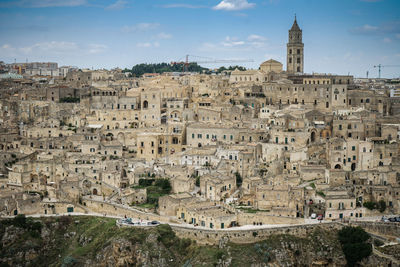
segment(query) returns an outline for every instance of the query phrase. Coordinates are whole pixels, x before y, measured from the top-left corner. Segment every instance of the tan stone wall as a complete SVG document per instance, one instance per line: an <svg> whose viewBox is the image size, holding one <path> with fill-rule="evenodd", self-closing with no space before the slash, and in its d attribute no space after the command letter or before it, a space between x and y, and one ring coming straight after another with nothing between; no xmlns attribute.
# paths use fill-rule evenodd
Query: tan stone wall
<svg viewBox="0 0 400 267"><path fill-rule="evenodd" d="M228 239L234 243L252 243L264 240L273 235L284 234L288 234L300 237L305 237L312 232L315 228L320 227L330 230L341 228L341 225L336 223L323 223L324 224L290 226L283 227L259 229L241 230L213 230L189 228L190 227L172 226L172 227L178 237L183 238L188 238L194 240L200 244L218 244L221 239Z"/></svg>
<svg viewBox="0 0 400 267"><path fill-rule="evenodd" d="M365 229L366 231L380 235L390 236L394 236L399 237L400 235L400 225L395 223L371 222L351 222L350 225L355 226L359 226Z"/></svg>
<svg viewBox="0 0 400 267"><path fill-rule="evenodd" d="M113 204L94 200L84 199L83 202L86 207L92 212L103 214L123 217L124 216L131 217L137 219L154 220L161 221L166 221L167 217L162 217L155 214L151 214L139 211L132 208L124 207L120 205Z"/></svg>
<svg viewBox="0 0 400 267"><path fill-rule="evenodd" d="M252 225L255 223L262 223L263 225L270 224L299 224L304 223L304 219L302 218L297 218L274 216L268 215L264 212L258 212L256 213L239 213L237 217L238 217L238 221L239 225Z"/></svg>

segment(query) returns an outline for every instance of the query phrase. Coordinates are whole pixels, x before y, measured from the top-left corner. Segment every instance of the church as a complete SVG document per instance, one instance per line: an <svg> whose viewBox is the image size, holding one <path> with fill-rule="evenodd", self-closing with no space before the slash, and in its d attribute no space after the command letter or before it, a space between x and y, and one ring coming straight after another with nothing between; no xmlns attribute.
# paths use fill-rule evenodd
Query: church
<svg viewBox="0 0 400 267"><path fill-rule="evenodd" d="M236 70L231 73L229 80L232 86L245 87L256 85L261 86L263 95L266 97L266 104L275 105L281 107L289 105L299 105L304 108L309 108L318 110L322 112L332 112L333 110L347 108L348 103L347 96L347 92L348 88L353 86L353 77L345 75L319 74L308 74L304 73L304 45L302 41L302 31L297 22L296 16L293 23L289 31L288 37L286 70L283 70L283 64L275 60L271 59L266 61L261 64L258 70L250 70L242 71Z"/></svg>
<svg viewBox="0 0 400 267"><path fill-rule="evenodd" d="M244 71L236 70L232 71L230 78L230 83L263 82L268 82L273 80L278 76L282 77L282 73L284 77L284 74L302 74L304 70L304 45L302 41L302 31L299 26L297 22L296 16L291 28L289 31L289 36L287 46L287 67L285 72L283 69L283 64L273 59L267 60L261 64L258 70L248 70Z"/></svg>

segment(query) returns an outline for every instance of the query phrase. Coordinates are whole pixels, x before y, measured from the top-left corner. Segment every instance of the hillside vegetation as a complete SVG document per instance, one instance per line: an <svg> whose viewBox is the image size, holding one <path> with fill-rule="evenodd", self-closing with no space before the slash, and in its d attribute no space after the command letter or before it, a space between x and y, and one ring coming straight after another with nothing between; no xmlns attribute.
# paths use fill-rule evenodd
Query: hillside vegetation
<svg viewBox="0 0 400 267"><path fill-rule="evenodd" d="M178 238L168 224L150 228L139 228L135 227L123 228L116 227L115 220L109 218L80 216L76 217L51 217L36 219L19 216L14 219L2 220L0 226L0 266L168 266L265 266L269 264L276 264L280 266L309 266L315 263L323 263L329 265L344 266L345 258L343 254L335 231L326 231L321 228L317 228L306 238L301 238L289 235L273 235L265 241L248 244L236 244L228 242L221 242L219 246L210 246L198 245L195 241Z"/></svg>

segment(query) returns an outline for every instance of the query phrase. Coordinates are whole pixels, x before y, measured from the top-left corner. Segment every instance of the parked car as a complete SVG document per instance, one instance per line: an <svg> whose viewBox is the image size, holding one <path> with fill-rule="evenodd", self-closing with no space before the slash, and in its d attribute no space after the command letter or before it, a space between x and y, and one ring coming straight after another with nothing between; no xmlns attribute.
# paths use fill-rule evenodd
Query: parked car
<svg viewBox="0 0 400 267"><path fill-rule="evenodd" d="M151 224L154 225L158 225L161 224L157 221L151 221Z"/></svg>
<svg viewBox="0 0 400 267"><path fill-rule="evenodd" d="M396 221L396 222L400 222L400 215L399 217L395 217Z"/></svg>
<svg viewBox="0 0 400 267"><path fill-rule="evenodd" d="M311 219L316 219L317 217L318 216L314 213L311 214Z"/></svg>
<svg viewBox="0 0 400 267"><path fill-rule="evenodd" d="M396 222L396 220L393 216L392 218L387 219L391 222Z"/></svg>
<svg viewBox="0 0 400 267"><path fill-rule="evenodd" d="M381 221L384 222L389 222L388 218L386 216L382 216Z"/></svg>
<svg viewBox="0 0 400 267"><path fill-rule="evenodd" d="M319 214L317 218L317 219L321 221L322 219L323 221L323 215L321 214Z"/></svg>

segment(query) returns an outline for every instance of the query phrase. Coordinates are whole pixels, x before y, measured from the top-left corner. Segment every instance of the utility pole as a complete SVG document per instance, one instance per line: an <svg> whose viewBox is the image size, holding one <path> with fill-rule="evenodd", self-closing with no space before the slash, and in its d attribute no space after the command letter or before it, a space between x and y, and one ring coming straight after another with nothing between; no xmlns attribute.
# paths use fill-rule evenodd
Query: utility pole
<svg viewBox="0 0 400 267"><path fill-rule="evenodd" d="M376 65L375 64L374 68L378 68L378 73L379 73L378 77L380 80L381 76L381 68L384 67L380 64Z"/></svg>
<svg viewBox="0 0 400 267"><path fill-rule="evenodd" d="M385 67L400 67L400 65L387 65L377 64L379 65L375 65L374 68L378 68L378 69L379 76L377 77L381 78L381 69Z"/></svg>

